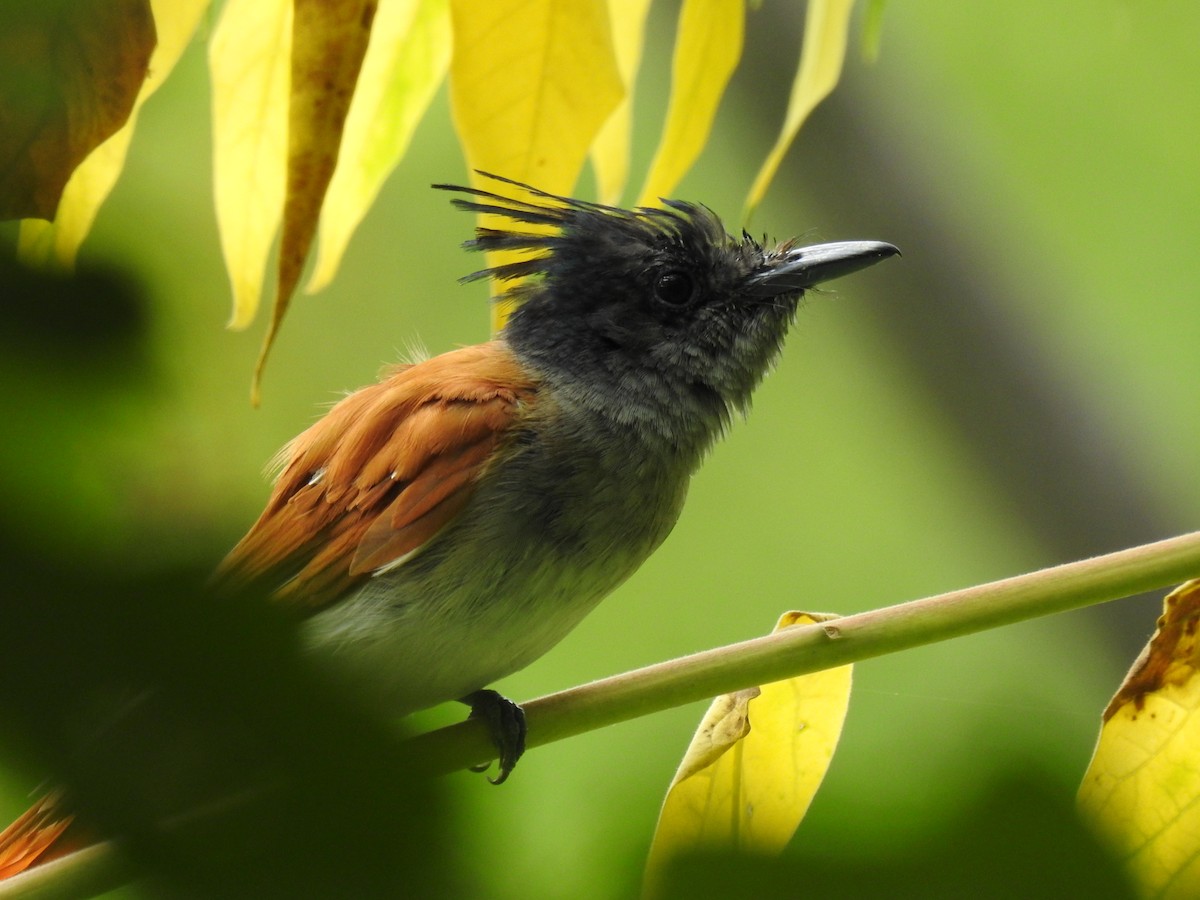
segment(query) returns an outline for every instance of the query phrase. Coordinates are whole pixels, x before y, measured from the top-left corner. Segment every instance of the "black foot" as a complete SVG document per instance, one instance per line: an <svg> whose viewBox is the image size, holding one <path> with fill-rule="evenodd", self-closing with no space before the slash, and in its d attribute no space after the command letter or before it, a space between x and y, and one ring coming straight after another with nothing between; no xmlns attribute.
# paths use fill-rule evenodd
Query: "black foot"
<svg viewBox="0 0 1200 900"><path fill-rule="evenodd" d="M504 782L524 752L526 735L525 715L520 706L492 690L484 689L473 692L460 700L472 708L468 718L483 720L497 749L499 770L497 777L488 780L497 785ZM485 771L489 764L473 767L473 771Z"/></svg>

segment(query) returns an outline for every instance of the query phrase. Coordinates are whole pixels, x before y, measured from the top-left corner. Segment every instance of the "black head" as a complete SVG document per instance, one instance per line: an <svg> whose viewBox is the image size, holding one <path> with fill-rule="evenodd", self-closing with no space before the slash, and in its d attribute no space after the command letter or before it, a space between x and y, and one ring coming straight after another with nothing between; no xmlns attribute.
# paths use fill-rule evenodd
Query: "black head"
<svg viewBox="0 0 1200 900"><path fill-rule="evenodd" d="M787 242L768 249L744 233L740 241L727 233L717 216L705 206L669 200L664 208L621 209L553 195L516 182L480 173L520 189L528 199L516 199L473 188L435 185L474 197L452 201L460 209L498 215L518 224L512 229L479 228L468 249L523 251L523 259L476 272L466 278L526 279L508 292L519 304L502 334L516 354L588 404L677 441L684 419L704 433L694 435L704 447L719 433L732 412L746 409L751 393L777 356L804 289L897 254L895 246L877 242L852 242L803 247ZM551 234L521 229L521 224L552 227Z"/></svg>

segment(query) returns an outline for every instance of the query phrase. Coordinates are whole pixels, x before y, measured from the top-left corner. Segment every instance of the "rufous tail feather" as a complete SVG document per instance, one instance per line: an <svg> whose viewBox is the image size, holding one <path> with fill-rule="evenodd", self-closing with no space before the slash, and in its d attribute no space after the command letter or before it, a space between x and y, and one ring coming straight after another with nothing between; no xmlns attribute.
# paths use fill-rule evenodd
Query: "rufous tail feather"
<svg viewBox="0 0 1200 900"><path fill-rule="evenodd" d="M63 837L75 817L63 809L60 795L53 793L42 798L0 834L0 880L16 875L32 866L66 854L78 848L77 842Z"/></svg>

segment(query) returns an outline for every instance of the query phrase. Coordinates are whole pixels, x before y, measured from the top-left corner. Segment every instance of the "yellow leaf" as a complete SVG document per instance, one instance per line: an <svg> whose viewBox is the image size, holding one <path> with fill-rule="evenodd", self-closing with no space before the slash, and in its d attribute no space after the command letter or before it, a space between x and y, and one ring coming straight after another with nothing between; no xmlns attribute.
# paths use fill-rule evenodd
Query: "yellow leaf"
<svg viewBox="0 0 1200 900"><path fill-rule="evenodd" d="M26 219L21 224L18 251L25 262L34 265L56 264L66 268L72 267L82 242L90 230L100 207L107 198L122 171L141 105L165 80L190 42L209 0L150 0L158 41L150 58L148 71L128 119L122 127L92 152L73 172L64 189L52 224L39 219Z"/></svg>
<svg viewBox="0 0 1200 900"><path fill-rule="evenodd" d="M634 84L641 57L645 33L645 22L650 0L609 0L609 6L614 48L618 69L625 87L625 95L609 117L595 139L591 149L591 159L596 177L598 199L604 205L618 205L628 178L632 126L632 100Z"/></svg>
<svg viewBox="0 0 1200 900"><path fill-rule="evenodd" d="M295 291L316 232L322 204L337 161L345 121L369 40L378 0L293 0L292 44L287 139L287 177L278 260L277 293L253 375L251 401L257 406L262 375L272 346Z"/></svg>
<svg viewBox="0 0 1200 900"><path fill-rule="evenodd" d="M607 3L602 0L493 0L487 3L452 0L454 50L451 66L450 93L455 123L469 167L508 177L557 194L570 194L597 133L625 93L614 55ZM493 306L493 327L499 328L507 314L506 303ZM488 266L497 266L512 256L489 253ZM488 227L488 217L480 217L480 226ZM482 180L473 175L475 185L483 186Z"/></svg>
<svg viewBox="0 0 1200 900"><path fill-rule="evenodd" d="M1079 792L1079 807L1128 868L1144 897L1189 899L1200 896L1200 651L1200 580L1190 581L1168 595L1156 632L1104 714L1104 722L1096 750Z"/></svg>
<svg viewBox="0 0 1200 900"><path fill-rule="evenodd" d="M290 0L228 0L210 42L209 55L212 88L215 207L223 255L231 284L234 308L228 327L244 329L253 319L259 305L267 260L279 226L284 199L287 128L287 103L292 35L292 6Z"/></svg>
<svg viewBox="0 0 1200 900"><path fill-rule="evenodd" d="M812 111L833 89L839 80L844 60L850 16L853 8L853 0L809 0L799 68L793 87L783 127L777 141L761 168L749 193L743 218L747 218L761 201L784 156L802 125Z"/></svg>
<svg viewBox="0 0 1200 900"><path fill-rule="evenodd" d="M63 190L73 171L91 152L125 123L141 90L156 41L154 21L147 0L79 0L69 3L0 3L0 219L35 217L48 220L54 217Z"/></svg>
<svg viewBox="0 0 1200 900"><path fill-rule="evenodd" d="M347 120L338 161L320 216L318 257L306 290L312 293L325 287L333 279L350 238L375 199L384 181L406 152L417 125L445 75L450 60L451 38L448 0L386 0L380 5Z"/></svg>
<svg viewBox="0 0 1200 900"><path fill-rule="evenodd" d="M666 862L685 851L711 849L757 853L778 853L791 839L820 785L838 743L849 701L852 667L848 665L717 698L708 711L668 791L645 866L647 894L653 894ZM829 620L835 616L789 612L782 617L774 630Z"/></svg>
<svg viewBox="0 0 1200 900"><path fill-rule="evenodd" d="M741 55L744 29L743 0L685 0L680 13L673 63L671 96L662 137L637 205L655 205L660 198L669 196L700 153L709 135L721 97Z"/></svg>

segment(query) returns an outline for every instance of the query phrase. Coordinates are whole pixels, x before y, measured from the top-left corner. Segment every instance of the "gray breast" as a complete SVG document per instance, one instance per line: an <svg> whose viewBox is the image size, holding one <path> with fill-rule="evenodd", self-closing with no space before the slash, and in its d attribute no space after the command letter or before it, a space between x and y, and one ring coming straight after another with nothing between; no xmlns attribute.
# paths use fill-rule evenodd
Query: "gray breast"
<svg viewBox="0 0 1200 900"><path fill-rule="evenodd" d="M460 697L523 667L561 640L599 601L633 573L670 532L683 505L690 470L643 454L612 451L610 442L581 434L586 422L560 433L542 430L518 432L504 464L489 471L462 515L402 565L373 577L358 593L315 616L308 624L308 638L316 654L388 712L402 713Z"/></svg>

